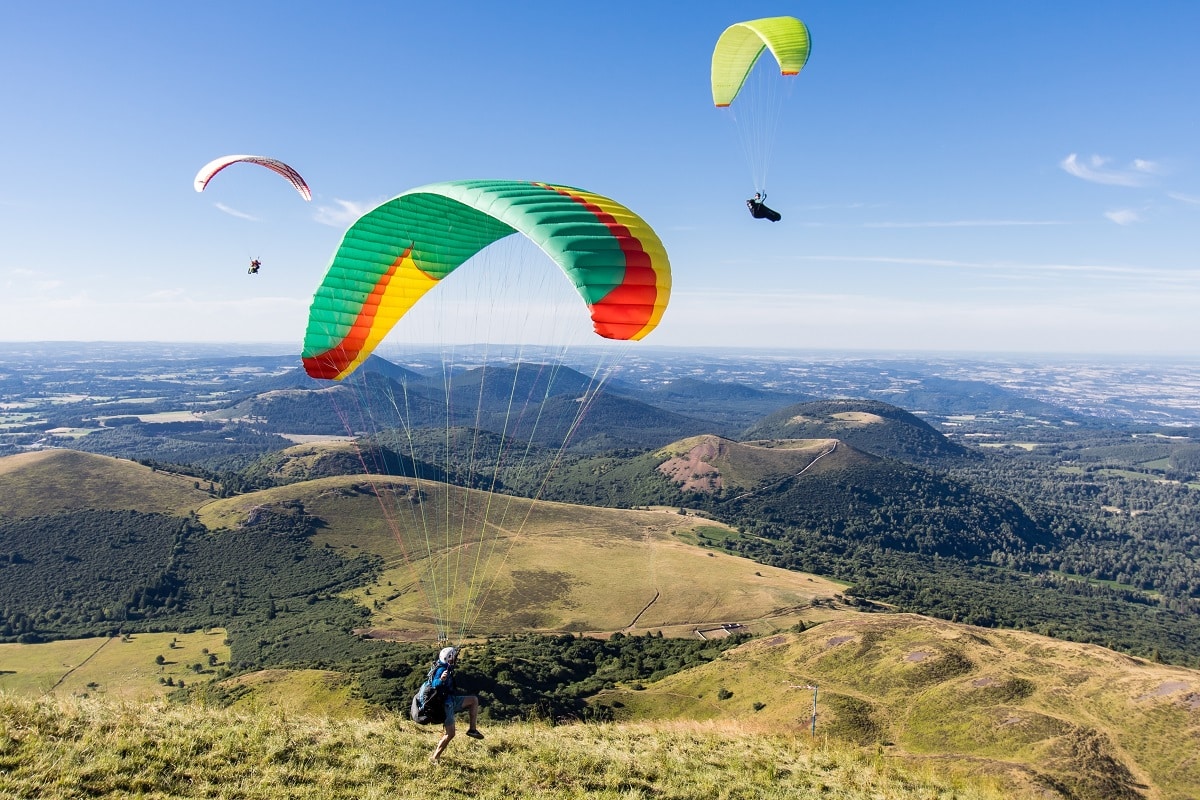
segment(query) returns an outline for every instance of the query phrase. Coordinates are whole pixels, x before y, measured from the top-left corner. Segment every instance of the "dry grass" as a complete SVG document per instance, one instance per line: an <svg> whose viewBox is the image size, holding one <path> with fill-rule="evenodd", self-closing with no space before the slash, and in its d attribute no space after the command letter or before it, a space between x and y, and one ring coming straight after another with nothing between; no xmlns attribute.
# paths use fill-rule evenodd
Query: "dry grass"
<svg viewBox="0 0 1200 800"><path fill-rule="evenodd" d="M212 499L207 493L195 488L196 478L157 471L131 461L71 450L49 450L24 453L0 458L0 517L22 517L51 514L82 509L127 510L183 515Z"/></svg>
<svg viewBox="0 0 1200 800"><path fill-rule="evenodd" d="M754 640L713 662L675 675L640 690L613 691L600 696L596 702L615 706L622 719L732 720L769 730L808 724L812 692L795 686L819 685L818 733L868 745L878 743L896 758L936 762L963 773L1003 776L1013 787L1057 787L1066 797L1099 799L1152 797L1161 800L1196 800L1200 787L1200 671L1151 663L1094 646L1059 641L1023 632L979 629L907 614L846 616L803 632Z"/></svg>
<svg viewBox="0 0 1200 800"><path fill-rule="evenodd" d="M805 737L753 734L733 725L664 724L547 726L523 724L488 727L482 742L459 737L437 766L426 761L438 733L395 718L344 721L263 710L254 713L156 704L123 704L93 700L32 700L0 695L0 796L65 800L69 798L211 798L321 800L393 798L705 798L835 798L850 800L996 800L1005 796L986 784L940 779L921 767L898 767L881 758L833 747L812 747Z"/></svg>
<svg viewBox="0 0 1200 800"><path fill-rule="evenodd" d="M313 538L317 546L328 544L346 555L373 553L383 557L386 566L376 583L349 594L374 612L371 628L434 632L429 609L441 607L443 619L467 620L470 635L534 630L592 632L661 630L670 635L691 635L692 629L739 621L758 633L789 627L806 615L811 619L813 598L827 599L843 590L843 585L821 578L771 567L684 543L695 538L694 529L716 523L672 510L618 510L530 500L422 482L422 499L415 504L409 479L342 476L269 489L214 502L199 510L200 520L212 529L237 526L256 506L298 499L326 524ZM377 495L361 490L373 480Z"/></svg>

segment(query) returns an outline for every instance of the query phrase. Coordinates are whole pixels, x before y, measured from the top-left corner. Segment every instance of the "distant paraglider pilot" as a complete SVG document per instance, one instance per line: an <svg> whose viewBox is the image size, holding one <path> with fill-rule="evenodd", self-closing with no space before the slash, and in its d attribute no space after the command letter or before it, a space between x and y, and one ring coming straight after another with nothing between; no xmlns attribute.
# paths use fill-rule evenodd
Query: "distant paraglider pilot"
<svg viewBox="0 0 1200 800"><path fill-rule="evenodd" d="M756 192L754 196L746 201L748 209L753 217L757 219L767 219L773 222L777 222L781 220L781 215L764 204L766 198L766 194Z"/></svg>
<svg viewBox="0 0 1200 800"><path fill-rule="evenodd" d="M257 259L253 259L250 261L250 265L248 269L248 274L257 274L261 267L261 261Z"/></svg>

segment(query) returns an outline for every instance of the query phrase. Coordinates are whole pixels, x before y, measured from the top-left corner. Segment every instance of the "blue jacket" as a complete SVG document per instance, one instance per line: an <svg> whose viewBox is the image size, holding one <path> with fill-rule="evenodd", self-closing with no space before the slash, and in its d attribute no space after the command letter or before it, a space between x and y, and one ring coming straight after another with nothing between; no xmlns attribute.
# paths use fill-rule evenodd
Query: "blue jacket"
<svg viewBox="0 0 1200 800"><path fill-rule="evenodd" d="M431 686L436 689L441 689L446 696L454 695L457 691L454 669L443 662L438 661L431 672L431 676L429 680Z"/></svg>

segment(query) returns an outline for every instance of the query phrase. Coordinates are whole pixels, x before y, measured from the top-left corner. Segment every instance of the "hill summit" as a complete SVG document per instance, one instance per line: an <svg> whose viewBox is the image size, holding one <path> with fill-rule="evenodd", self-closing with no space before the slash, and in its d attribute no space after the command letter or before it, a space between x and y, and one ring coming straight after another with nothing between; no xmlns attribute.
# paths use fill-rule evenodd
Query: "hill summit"
<svg viewBox="0 0 1200 800"><path fill-rule="evenodd" d="M856 399L837 399L796 404L772 413L744 431L740 438L744 440L783 439L837 439L862 451L911 463L930 464L970 457L970 451L951 441L927 423L907 411L880 401Z"/></svg>

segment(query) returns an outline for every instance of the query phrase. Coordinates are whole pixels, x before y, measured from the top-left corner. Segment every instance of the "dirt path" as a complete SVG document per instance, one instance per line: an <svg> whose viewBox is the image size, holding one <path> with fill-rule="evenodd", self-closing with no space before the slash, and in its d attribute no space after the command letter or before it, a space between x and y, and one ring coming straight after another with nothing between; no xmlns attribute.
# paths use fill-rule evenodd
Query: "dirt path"
<svg viewBox="0 0 1200 800"><path fill-rule="evenodd" d="M642 615L660 598L661 594L657 589L653 598L646 605L623 630L628 631L634 627Z"/></svg>
<svg viewBox="0 0 1200 800"><path fill-rule="evenodd" d="M834 441L831 445L818 454L802 469L796 473L780 479L767 486L763 486L749 492L744 493L732 499L734 500L741 500L753 496L758 493L775 487L788 480L801 476L818 462L821 458L834 452L837 448L838 442Z"/></svg>
<svg viewBox="0 0 1200 800"><path fill-rule="evenodd" d="M63 682L77 670L85 665L101 651L113 638L111 637L104 640L94 651L78 664L71 668L65 673L60 678L46 693L51 693L57 689Z"/></svg>

